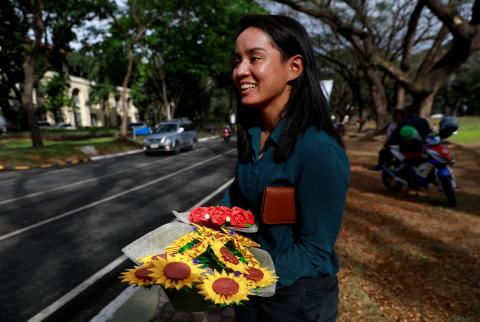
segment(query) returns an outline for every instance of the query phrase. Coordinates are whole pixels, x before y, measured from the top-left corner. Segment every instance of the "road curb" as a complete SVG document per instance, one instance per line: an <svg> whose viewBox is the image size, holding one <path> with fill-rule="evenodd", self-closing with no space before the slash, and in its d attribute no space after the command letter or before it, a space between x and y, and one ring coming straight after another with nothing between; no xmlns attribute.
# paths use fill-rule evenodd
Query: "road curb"
<svg viewBox="0 0 480 322"><path fill-rule="evenodd" d="M91 161L91 159L89 158L83 158L81 159L76 159L64 161L59 161L50 163L46 163L37 165L27 165L17 164L13 165L9 164L0 164L0 171L21 171L35 169L46 169L56 167L60 167L73 166L77 165L81 163L85 163Z"/></svg>
<svg viewBox="0 0 480 322"><path fill-rule="evenodd" d="M117 157L143 152L143 149L136 149L118 153L87 157L86 158L69 160L65 161L57 161L57 162L41 164L32 166L19 164L12 165L8 164L0 164L0 171L20 171L34 169L46 169L56 167L62 167L78 165L78 164L83 163ZM219 138L219 135L201 138L197 141L202 142L207 141Z"/></svg>
<svg viewBox="0 0 480 322"><path fill-rule="evenodd" d="M138 150L129 150L129 151L112 154L101 155L95 156L90 157L91 161L95 161L100 160L117 157L143 152L144 151L140 149Z"/></svg>

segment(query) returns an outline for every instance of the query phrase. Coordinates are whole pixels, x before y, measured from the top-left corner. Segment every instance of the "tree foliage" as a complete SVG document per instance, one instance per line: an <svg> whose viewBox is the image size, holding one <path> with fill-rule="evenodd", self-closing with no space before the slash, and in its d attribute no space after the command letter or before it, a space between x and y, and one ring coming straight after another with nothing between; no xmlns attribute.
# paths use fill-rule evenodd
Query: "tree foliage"
<svg viewBox="0 0 480 322"><path fill-rule="evenodd" d="M41 106L37 107L38 112L42 113L49 112L53 114L57 118L59 114L61 114L61 109L65 106L72 106L72 98L68 94L68 89L70 86L68 75L64 73L55 73L51 78L43 80L38 88L38 92L37 97L44 96L45 98L43 101Z"/></svg>
<svg viewBox="0 0 480 322"><path fill-rule="evenodd" d="M324 24L328 25L333 32L341 36L360 57L357 68L362 70L370 90L376 113L378 128L384 124L389 97L394 97L396 107L403 107L408 99L413 102L424 116L429 115L432 107L433 98L442 84L464 63L472 53L480 49L480 0L463 1L449 0L447 4L443 1L436 0L400 1L354 1L350 0L334 1L314 1L280 0L278 1L318 19ZM394 83L395 95L390 95L391 79Z"/></svg>
<svg viewBox="0 0 480 322"><path fill-rule="evenodd" d="M43 143L35 116L32 96L34 89L47 70L62 70L64 65L66 52L70 50L69 43L75 39L74 27L79 26L101 12L101 7L96 0L58 1L32 0L33 1L8 0L2 2L2 29L13 35L4 36L11 48L2 52L2 59L14 62L16 66L7 68L6 85L2 92L14 93L19 102L27 121L34 147L42 147ZM19 81L21 85L20 90L16 87ZM21 69L21 76L17 68Z"/></svg>
<svg viewBox="0 0 480 322"><path fill-rule="evenodd" d="M139 74L138 80L150 89L152 94L149 98L139 91L134 91L134 101L138 106L156 106L163 109L162 117L171 117L174 113L167 111L170 107L179 115L195 118L205 118L209 111L212 96L215 90L224 90L230 87L231 57L235 35L236 23L239 18L249 12L265 12L252 1L245 0L239 1L220 1L208 0L206 1L163 1L163 11L145 39L144 50L143 72Z"/></svg>
<svg viewBox="0 0 480 322"><path fill-rule="evenodd" d="M465 115L480 114L480 53L476 53L463 65L460 68L453 77L444 84L444 85L439 91L434 105L435 111L444 114L450 114Z"/></svg>

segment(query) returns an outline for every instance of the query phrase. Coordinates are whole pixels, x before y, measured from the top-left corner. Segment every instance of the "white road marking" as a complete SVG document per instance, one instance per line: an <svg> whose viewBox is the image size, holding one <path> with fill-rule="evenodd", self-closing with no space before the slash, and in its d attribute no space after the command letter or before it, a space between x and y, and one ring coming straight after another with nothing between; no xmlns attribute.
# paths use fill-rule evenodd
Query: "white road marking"
<svg viewBox="0 0 480 322"><path fill-rule="evenodd" d="M109 264L76 287L46 308L27 321L28 322L33 322L42 321L78 295L90 286L92 285L114 269L128 258L126 255L122 255Z"/></svg>
<svg viewBox="0 0 480 322"><path fill-rule="evenodd" d="M68 189L77 186L103 178L123 173L121 174L125 173L125 169L118 171L109 173L105 175L92 178L64 185L54 188L33 193L18 197L8 199L0 201L0 205L11 203L19 200L36 197L42 195L52 192L57 191ZM157 163L169 161L171 159L163 159L153 162L144 163L139 165L135 165L132 169L139 169L150 166L156 165ZM195 151L200 151L207 148L202 148ZM66 169L63 169L59 171L66 171Z"/></svg>
<svg viewBox="0 0 480 322"><path fill-rule="evenodd" d="M130 285L119 295L111 302L106 306L93 318L88 322L104 322L109 320L113 317L114 313L128 301L130 297L134 295L139 288L134 285Z"/></svg>
<svg viewBox="0 0 480 322"><path fill-rule="evenodd" d="M0 236L0 241L7 239L31 230L49 223L77 213L82 211L96 206L103 203L117 198L127 194L147 187L182 173L214 160L232 152L237 150L235 149L231 149L226 152L216 156L204 160L187 167L151 181L128 190L115 194L111 196L86 205L61 214L34 224L23 228Z"/></svg>
<svg viewBox="0 0 480 322"><path fill-rule="evenodd" d="M89 287L106 275L110 273L127 260L128 260L127 256L122 255L86 280L43 310L27 321L28 322L41 322L63 306L65 305ZM119 295L116 299L111 302L96 316L89 322L104 322L111 318L116 311L138 290L131 285ZM231 178L217 189L191 207L186 211L189 211L204 204L232 184L235 178Z"/></svg>

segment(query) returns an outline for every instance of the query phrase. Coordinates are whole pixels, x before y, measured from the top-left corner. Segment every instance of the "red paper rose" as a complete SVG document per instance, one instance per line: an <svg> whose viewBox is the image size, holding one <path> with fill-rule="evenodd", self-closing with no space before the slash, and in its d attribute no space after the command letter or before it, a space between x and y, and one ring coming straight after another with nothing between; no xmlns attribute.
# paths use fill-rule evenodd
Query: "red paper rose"
<svg viewBox="0 0 480 322"><path fill-rule="evenodd" d="M189 219L191 223L200 224L198 225L203 225L209 222L210 218L210 211L209 207L199 207L192 210L189 215Z"/></svg>
<svg viewBox="0 0 480 322"><path fill-rule="evenodd" d="M252 225L255 223L255 219L253 214L250 211L242 209L238 207L233 207L230 216L230 226L241 227L243 228L248 226L246 225Z"/></svg>
<svg viewBox="0 0 480 322"><path fill-rule="evenodd" d="M210 222L217 226L221 226L225 224L226 222L226 216L230 216L231 210L230 208L223 206L219 206L215 207L210 207Z"/></svg>

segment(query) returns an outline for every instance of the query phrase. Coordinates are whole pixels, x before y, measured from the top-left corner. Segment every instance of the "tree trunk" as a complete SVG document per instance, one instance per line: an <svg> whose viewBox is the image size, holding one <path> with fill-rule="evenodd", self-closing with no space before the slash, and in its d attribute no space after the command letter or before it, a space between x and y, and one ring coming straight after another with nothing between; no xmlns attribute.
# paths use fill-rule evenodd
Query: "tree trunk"
<svg viewBox="0 0 480 322"><path fill-rule="evenodd" d="M383 130L387 124L387 107L388 103L386 95L385 90L380 77L375 69L370 66L365 66L364 68L373 102L374 103L376 126L376 132L379 132Z"/></svg>
<svg viewBox="0 0 480 322"><path fill-rule="evenodd" d="M167 120L171 120L172 118L172 113L168 99L167 93L167 89L164 71L163 72L163 68L161 68L160 73L160 78L162 93L163 103L165 107L165 109Z"/></svg>
<svg viewBox="0 0 480 322"><path fill-rule="evenodd" d="M122 84L121 102L122 120L121 124L120 139L127 139L127 130L128 116L128 112L126 104L126 99L128 86L130 78L132 73L133 65L133 45L129 45L128 50L128 63L127 72L124 78L123 85Z"/></svg>
<svg viewBox="0 0 480 322"><path fill-rule="evenodd" d="M357 132L359 133L363 131L363 127L364 127L367 121L368 113L365 112L365 108L363 106L359 106L359 110L358 117L359 117L358 130Z"/></svg>
<svg viewBox="0 0 480 322"><path fill-rule="evenodd" d="M395 108L396 109L403 109L403 108L405 105L405 90L401 85L397 83L396 87Z"/></svg>
<svg viewBox="0 0 480 322"><path fill-rule="evenodd" d="M77 118L76 109L75 107L71 107L73 113L74 125L76 127L78 126L78 122Z"/></svg>
<svg viewBox="0 0 480 322"><path fill-rule="evenodd" d="M433 104L437 91L435 91L419 97L414 98L414 103L418 106L419 110L419 115L424 118L427 118L431 115Z"/></svg>
<svg viewBox="0 0 480 322"><path fill-rule="evenodd" d="M168 97L167 88L166 77L164 67L163 69L164 61L162 57L158 58L157 56L153 61L155 67L158 73L158 78L160 82L160 86L159 90L162 92L160 94L164 109L161 113L165 115L167 119L167 120L171 120L174 114L171 108ZM156 82L155 83L155 84L158 89L158 86Z"/></svg>
<svg viewBox="0 0 480 322"><path fill-rule="evenodd" d="M32 49L30 53L26 55L23 66L24 76L24 85L21 102L22 108L27 117L29 127L33 146L35 148L39 148L44 146L38 125L35 119L33 108L33 89L35 81L34 72L42 36L44 30L44 26L42 18L42 14L44 6L44 1L34 1L33 6L33 14L31 24L35 37L35 41Z"/></svg>
<svg viewBox="0 0 480 322"><path fill-rule="evenodd" d="M40 132L40 130L35 119L33 108L33 100L34 70L34 66L36 59L35 55L32 53L31 55L27 56L23 66L24 72L24 87L21 100L21 105L24 112L26 114L32 140L32 144L34 148L40 148L44 146Z"/></svg>

